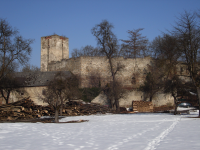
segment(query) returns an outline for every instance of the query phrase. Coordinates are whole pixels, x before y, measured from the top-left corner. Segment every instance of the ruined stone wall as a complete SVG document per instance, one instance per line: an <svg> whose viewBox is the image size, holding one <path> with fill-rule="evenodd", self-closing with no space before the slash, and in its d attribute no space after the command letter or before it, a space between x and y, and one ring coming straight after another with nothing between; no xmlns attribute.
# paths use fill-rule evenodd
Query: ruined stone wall
<svg viewBox="0 0 200 150"><path fill-rule="evenodd" d="M53 62L49 64L49 71L56 71L67 70L72 72L73 74L80 75L81 79L81 83L80 86L83 87L89 87L98 86L100 82L101 86L104 86L111 81L111 75L109 63L107 58L105 57L95 57L83 56L85 57L73 58L57 62ZM151 65L153 61L151 57L140 58L132 59L130 58L126 59L122 57L117 57L119 58L114 58L113 61L114 68L116 68L117 64L118 63L124 66L124 68L116 74L116 78L122 83L124 87L138 88L144 82L146 75L148 71L148 65ZM146 98L145 93L138 91L135 90L127 94L125 98L119 101L120 105L120 106L131 107L131 105L133 100L143 100ZM169 94L158 93L154 95L152 102L154 106L160 106L168 104L169 105L173 105L174 103L173 97ZM180 74L188 74L186 66L182 63L180 62L177 66L177 73ZM185 81L189 80L184 77L183 77Z"/></svg>
<svg viewBox="0 0 200 150"><path fill-rule="evenodd" d="M56 61L61 61L63 59L68 59L69 57L69 53L68 38L56 35L50 35L52 36L41 37L41 71L48 71L48 63Z"/></svg>
<svg viewBox="0 0 200 150"><path fill-rule="evenodd" d="M134 90L130 91L125 92L123 98L120 99L119 102L120 107L125 107L127 108L132 107L132 101L141 101L148 100L150 99L145 99L145 93L140 91ZM158 93L153 96L152 101L153 106L158 107L164 105L168 105L173 106L174 104L174 100L171 94ZM97 103L103 105L108 105L108 103L107 98L105 94L102 93L90 102L95 103Z"/></svg>
<svg viewBox="0 0 200 150"><path fill-rule="evenodd" d="M83 56L85 57L73 58L56 62L51 62L48 67L49 71L62 71L66 70L67 71L71 71L73 74L80 75L81 79L81 86L84 87L89 87L95 79L96 80L100 80L102 86L109 82L111 80L111 76L110 67L108 60L106 57L89 57ZM114 69L116 69L117 63L125 67L121 70L122 71L117 72L116 77L120 82L122 82L125 87L131 87L135 88L142 84L144 79L146 75L146 71L149 64L150 65L152 60L150 57L131 59L126 59L122 57L117 57L119 58L115 58L111 61L113 61ZM96 79L92 78L96 76Z"/></svg>
<svg viewBox="0 0 200 150"><path fill-rule="evenodd" d="M81 63L81 76L82 80L81 85L83 87L90 87L95 86L95 83L98 84L98 79L100 83L101 82L102 87L104 85L110 80L111 74L108 67L108 59L107 61L106 57L80 57Z"/></svg>
<svg viewBox="0 0 200 150"><path fill-rule="evenodd" d="M166 93L167 94L160 92L158 93L156 93L153 97L152 102L154 106L158 107L164 105L173 106L174 104L174 98L170 95L172 94Z"/></svg>
<svg viewBox="0 0 200 150"><path fill-rule="evenodd" d="M73 58L69 59L69 53L68 38L56 35L49 36L41 37L41 71L70 71L74 74L80 76L81 82L81 87L90 87L95 81L95 84L99 82L103 86L111 81L111 75L110 66L107 57L85 57ZM145 69L148 67L146 66L152 62L150 57L132 59L130 58L126 59L122 57L112 59L115 71L117 64L123 65L125 67L121 71L117 72L116 77L117 80L123 83L124 86L135 88L142 84L145 76Z"/></svg>
<svg viewBox="0 0 200 150"><path fill-rule="evenodd" d="M80 75L81 79L81 87L92 87L95 85L99 86L99 80L102 86L106 85L110 80L111 82L111 75L108 60L106 57L80 57L78 58L72 58L67 60L63 60L59 62L54 62L50 64L49 65L49 70L51 71L68 70L77 75ZM151 65L153 61L151 57L140 58L132 59L124 59L123 57L113 58L114 69L116 67L117 63L119 63L124 66L123 70L119 71L116 76L117 79L122 82L123 86L125 87L138 88L144 82L146 75L148 71L148 65ZM147 100L144 98L147 98L143 92L134 90L133 91L128 93L125 98L121 99L120 98L119 104L120 102L120 106L131 107L132 101L135 100ZM173 105L174 103L173 97L169 94L158 93L153 96L152 102L154 106L160 106L164 105L169 104ZM184 64L180 63L177 67L177 72L180 74L187 74L186 67ZM95 76L95 78L92 77Z"/></svg>
<svg viewBox="0 0 200 150"><path fill-rule="evenodd" d="M49 71L70 71L74 74L76 75L80 75L81 73L81 59L79 58L72 58L68 59L64 59L60 61L54 62L49 63L48 68Z"/></svg>
<svg viewBox="0 0 200 150"><path fill-rule="evenodd" d="M182 81L186 83L187 82L191 82L191 78L190 77L189 78L190 74L187 68L187 64L186 66L183 62L179 62L179 64L177 66L177 71L179 75L183 75L184 76L179 76L179 77Z"/></svg>
<svg viewBox="0 0 200 150"><path fill-rule="evenodd" d="M44 86L40 86L42 87L25 87L24 89L26 93L26 95L23 95L24 98L28 96L29 96L32 101L35 101L33 102L37 105L44 105L42 106L48 105L48 104L44 102L40 99L42 96L43 90L47 88Z"/></svg>
<svg viewBox="0 0 200 150"><path fill-rule="evenodd" d="M24 89L23 87L22 89L21 88L17 89L18 91L19 92L13 91L11 91L9 98L8 103L12 103L22 99L25 97L29 97L28 96L25 90ZM6 104L6 102L4 98L0 95L0 106L2 104ZM7 94L6 92L5 94Z"/></svg>
<svg viewBox="0 0 200 150"><path fill-rule="evenodd" d="M90 87L94 86L94 82L97 86L100 80L101 85L103 86L111 81L111 75L109 63L107 58L105 57L95 57L83 56L78 58L64 59L60 61L54 62L49 63L48 68L49 71L70 71L74 74L79 75L81 78L81 87ZM117 80L124 84L122 86L127 87L138 88L144 82L146 75L148 71L148 65L152 65L152 61L153 61L151 57L139 58L134 59L130 58L126 59L122 57L120 57L112 59L114 67L115 70L118 63L119 64L125 67L121 70L122 71L117 72L116 76ZM187 69L185 65L184 64L180 62L177 66L177 73L181 75L181 74L188 75ZM182 76L181 78L185 81L189 81L190 80L188 77Z"/></svg>
<svg viewBox="0 0 200 150"><path fill-rule="evenodd" d="M110 66L107 58L105 57L89 57L83 56L85 57L73 58L57 62L53 62L49 63L48 70L51 71L70 71L74 74L79 75L81 78L81 87L90 87L94 86L94 81L96 85L100 82L96 80L100 80L101 86L103 86L111 81L111 77ZM136 88L143 83L144 79L146 75L147 66L151 64L152 59L150 57L131 59L126 59L122 57L117 57L119 58L115 58L111 61L113 61L114 69L116 69L117 64L124 66L124 67L121 71L117 72L116 76L117 80L121 82L121 84L122 82L124 87L129 87Z"/></svg>
<svg viewBox="0 0 200 150"><path fill-rule="evenodd" d="M22 92L19 92L13 91L10 93L9 102L10 103L12 103L20 100L24 98L28 98L28 97L37 105L47 105L47 103L44 103L39 97L43 96L42 95L43 90L47 87L43 86L39 86L41 87L28 87L20 88L17 90ZM0 105L3 104L5 104L5 100L1 97L0 98Z"/></svg>

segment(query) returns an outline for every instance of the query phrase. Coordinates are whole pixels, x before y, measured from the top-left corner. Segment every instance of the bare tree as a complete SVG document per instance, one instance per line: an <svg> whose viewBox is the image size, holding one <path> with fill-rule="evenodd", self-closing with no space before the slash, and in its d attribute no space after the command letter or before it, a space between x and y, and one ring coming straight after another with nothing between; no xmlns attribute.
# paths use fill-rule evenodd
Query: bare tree
<svg viewBox="0 0 200 150"><path fill-rule="evenodd" d="M28 64L27 64L22 68L21 72L27 73L27 72L31 73L35 73L40 72L40 68L36 66Z"/></svg>
<svg viewBox="0 0 200 150"><path fill-rule="evenodd" d="M99 46L99 53L102 55L107 57L109 64L109 65L112 81L112 82L108 84L112 85L108 87L110 87L110 91L111 91L116 94L112 94L112 98L110 98L111 103L116 107L116 111L118 112L120 111L119 104L119 99L116 93L119 92L116 87L115 85L117 84L116 76L117 72L121 70L124 67L119 63L118 62L116 66L114 66L113 58L116 57L119 51L119 47L117 38L113 32L112 33L113 25L108 22L107 20L103 20L100 24L98 24L93 28L92 29L92 34L96 37L98 46ZM112 104L111 107L113 106Z"/></svg>
<svg viewBox="0 0 200 150"><path fill-rule="evenodd" d="M174 99L174 115L178 114L177 113L177 108L179 103L178 102L178 91L183 91L184 89L183 80L182 82L178 75L174 74L174 75L167 79L164 84L164 93L168 93L171 94L171 95Z"/></svg>
<svg viewBox="0 0 200 150"><path fill-rule="evenodd" d="M14 77L12 76L14 75L8 75L4 77L3 77L1 81L0 79L0 91L1 95L4 99L6 102L7 105L9 102L9 100L11 92L15 92L20 93L23 91L24 93L22 86L21 88L21 83Z"/></svg>
<svg viewBox="0 0 200 150"><path fill-rule="evenodd" d="M172 33L178 38L178 48L181 53L182 53L183 59L187 66L187 70L189 71L189 76L191 79L197 90L197 92L199 100L199 111L200 109L200 87L199 66L198 59L199 61L200 46L200 42L199 44L200 38L200 29L198 25L199 20L198 19L196 15L196 13L192 13L185 11L178 19L175 26L174 25L174 29ZM199 117L200 115L200 110L199 112Z"/></svg>
<svg viewBox="0 0 200 150"><path fill-rule="evenodd" d="M178 49L178 41L177 37L176 37L172 35L167 34L163 34L162 38L161 36L156 37L152 42L150 46L152 50L153 54L154 52L154 57L157 58L167 60L171 62L174 61L179 61L177 60L181 57L181 53Z"/></svg>
<svg viewBox="0 0 200 150"><path fill-rule="evenodd" d="M0 80L10 73L10 71L14 70L13 65L14 63L18 63L24 65L29 59L29 57L31 53L31 49L30 44L34 41L30 39L23 39L23 37L18 35L18 31L12 28L9 24L5 19L0 19L0 60Z"/></svg>
<svg viewBox="0 0 200 150"><path fill-rule="evenodd" d="M44 90L44 96L39 98L41 99L45 102L47 103L54 108L55 112L55 122L59 122L58 118L59 110L61 111L61 116L62 114L62 109L64 102L69 101L73 99L77 99L81 97L80 92L78 86L79 82L76 76L72 75L68 76L61 72L58 72L55 76L53 80L49 82L49 85L48 85L46 90Z"/></svg>
<svg viewBox="0 0 200 150"><path fill-rule="evenodd" d="M162 68L158 67L156 63L156 60L153 64L148 66L147 74L143 84L141 86L140 84L139 90L145 92L146 94L146 98L149 97L149 101L152 101L153 97L157 92L161 90L162 87L164 74L163 73Z"/></svg>
<svg viewBox="0 0 200 150"><path fill-rule="evenodd" d="M119 104L119 99L123 98L125 97L124 93L126 92L124 88L123 90L123 84L122 86L121 82L116 81L114 82L107 83L107 85L106 86L102 88L102 90L106 96L108 100L108 103L111 108L113 108L117 109L117 107L115 101L117 98ZM116 111L119 112L119 110Z"/></svg>
<svg viewBox="0 0 200 150"><path fill-rule="evenodd" d="M150 97L151 102L153 95L159 91L164 91L164 93L170 93L174 99L175 109L175 113L176 115L177 105L177 91L180 89L181 81L178 75L177 67L180 63L179 64L178 60L181 56L181 52L178 49L178 39L171 35L165 34L161 37L159 36L154 39L150 46L152 53L154 53L154 61L153 65L150 66L150 71L147 75L144 83L145 84L140 87L143 91L148 93Z"/></svg>
<svg viewBox="0 0 200 150"><path fill-rule="evenodd" d="M120 55L126 58L133 58L135 59L134 68L134 74L133 78L135 79L138 77L136 76L137 72L136 67L137 63L136 58L139 57L143 57L147 55L148 47L148 39L140 33L143 29L144 28L141 28L133 30L128 30L129 38L128 40L120 40L124 43L121 46Z"/></svg>
<svg viewBox="0 0 200 150"><path fill-rule="evenodd" d="M72 54L72 58L76 58L82 56L101 56L100 52L99 54L99 50L96 46L95 48L92 46L90 45L86 45L88 46L83 47L80 49L73 49Z"/></svg>
<svg viewBox="0 0 200 150"><path fill-rule="evenodd" d="M147 40L146 36L141 36L143 35L139 32L143 30L143 28L138 28L140 29L132 30L128 30L129 38L129 40L120 40L123 42L121 50L121 53L123 53L123 56L127 58L137 58L139 56L146 56L146 55L148 48L148 38Z"/></svg>
<svg viewBox="0 0 200 150"><path fill-rule="evenodd" d="M1 92L2 98L3 96L6 101L6 103L8 103L10 92L14 90L17 86L17 82L14 77L14 73L17 69L17 67L19 64L23 65L27 63L28 62L31 51L31 49L30 44L34 41L30 39L23 39L21 35L20 37L17 30L12 28L9 24L5 19L0 19L0 74Z"/></svg>
<svg viewBox="0 0 200 150"><path fill-rule="evenodd" d="M180 61L181 55L181 53L178 48L178 41L177 37L171 35L165 34L161 37L159 36L155 38L151 44L151 50L154 54L153 58L154 57L156 61L157 67L162 68L162 70L165 76L165 78L168 78L169 75L174 75L175 72L176 74L178 64L180 64L179 59Z"/></svg>

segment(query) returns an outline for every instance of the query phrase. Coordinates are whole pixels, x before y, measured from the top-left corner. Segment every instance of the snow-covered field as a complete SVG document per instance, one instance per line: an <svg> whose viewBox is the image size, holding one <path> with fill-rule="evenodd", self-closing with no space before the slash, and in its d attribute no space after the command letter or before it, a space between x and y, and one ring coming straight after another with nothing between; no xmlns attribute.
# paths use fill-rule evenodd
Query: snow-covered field
<svg viewBox="0 0 200 150"><path fill-rule="evenodd" d="M74 117L67 117L59 120L63 122L73 120L89 120L89 122L77 123L62 123L58 124L50 123L0 123L0 149L3 150L91 150L95 149L102 150L112 150L116 149L123 150L151 150L155 149L160 150L200 150L200 119L196 118L187 118L190 117L197 117L197 112L189 115L178 115L176 116L168 114L152 114L129 114L113 115L109 114L105 115L80 116Z"/></svg>

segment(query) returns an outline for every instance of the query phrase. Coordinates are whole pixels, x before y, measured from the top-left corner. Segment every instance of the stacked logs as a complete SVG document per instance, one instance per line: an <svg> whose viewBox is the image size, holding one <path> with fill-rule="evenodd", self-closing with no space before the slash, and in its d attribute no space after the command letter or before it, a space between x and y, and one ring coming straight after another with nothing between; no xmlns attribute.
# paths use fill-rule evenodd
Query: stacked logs
<svg viewBox="0 0 200 150"><path fill-rule="evenodd" d="M97 113L102 114L109 113L110 111L110 109L108 107L97 104L92 103L91 105L90 103L86 104L81 102L76 102L73 101L66 103L63 108L63 116L73 116L86 115L99 114Z"/></svg>
<svg viewBox="0 0 200 150"><path fill-rule="evenodd" d="M8 120L13 120L28 119L39 118L43 115L48 115L48 110L40 105L35 105L33 101L28 98L27 98L16 102L7 104L5 105L1 105L0 108L0 119L1 121Z"/></svg>
<svg viewBox="0 0 200 150"><path fill-rule="evenodd" d="M153 112L153 106L152 102L140 101L132 101L133 111L134 112Z"/></svg>
<svg viewBox="0 0 200 150"><path fill-rule="evenodd" d="M169 111L174 109L174 107L172 106L162 105L164 106L154 107L154 112L171 112Z"/></svg>
<svg viewBox="0 0 200 150"><path fill-rule="evenodd" d="M39 118L42 116L54 116L55 114L53 107L47 106L35 105L33 101L28 98L27 98L16 102L5 105L1 105L0 108L0 121L17 120L25 120L30 119ZM65 116L71 116L88 115L95 114L99 113L104 114L108 112L110 112L109 108L96 104L84 104L81 102L75 102L71 101L73 102L69 102L64 105L63 106L62 115Z"/></svg>

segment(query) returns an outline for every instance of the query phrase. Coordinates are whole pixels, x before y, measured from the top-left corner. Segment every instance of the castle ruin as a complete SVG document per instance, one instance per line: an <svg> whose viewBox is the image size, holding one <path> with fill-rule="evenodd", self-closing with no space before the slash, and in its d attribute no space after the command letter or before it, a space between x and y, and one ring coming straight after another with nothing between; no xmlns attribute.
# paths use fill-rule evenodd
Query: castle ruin
<svg viewBox="0 0 200 150"><path fill-rule="evenodd" d="M69 53L68 38L56 35L41 37L41 72L52 71L70 71L74 74L79 76L81 80L81 87L89 87L94 86L100 82L102 86L109 82L111 78L111 72L110 74L108 59L102 56L96 57L83 56L76 58L69 58ZM116 78L126 87L131 88L135 88L142 84L146 75L148 65L152 63L152 58L150 57L131 59L133 58L127 58L119 57L113 59L113 63L116 68L118 62L124 66L123 70L117 73Z"/></svg>
<svg viewBox="0 0 200 150"><path fill-rule="evenodd" d="M76 75L80 76L80 87L89 87L100 86L98 85L104 86L111 81L111 73L109 69L108 59L104 56L95 57L83 56L76 58L69 58L69 53L68 38L56 35L41 37L41 72L52 71L69 71ZM124 68L116 74L116 79L121 82L124 88L134 89L129 94L126 99L120 101L120 106L126 106L130 105L133 100L145 100L145 93L134 90L138 88L143 83L148 72L148 66L152 64L153 60L151 57L137 58L128 58L118 57L112 59L114 67L115 68L119 62ZM174 104L173 97L169 94L165 94L161 92L154 96L152 101L153 105L157 106L169 104ZM184 73L186 70L184 64L182 67L180 64L179 68L181 73Z"/></svg>
<svg viewBox="0 0 200 150"><path fill-rule="evenodd" d="M63 71L77 75L80 79L80 87L95 87L104 86L111 81L111 73L109 67L109 63L107 58L102 56L96 57L83 56L76 58L69 58L69 53L68 38L62 36L54 35L49 36L41 37L41 71L37 74L32 74L35 80L31 81L30 85L26 85L24 88L24 93L20 95L12 93L10 97L10 102L14 102L20 99L20 98L30 96L33 101L37 104L44 105L38 98L37 93L42 94L42 92L46 87L49 80L50 82L50 77L58 71ZM140 91L136 90L140 85L144 83L145 78L148 72L148 67L153 63L153 59L151 57L137 58L128 58L118 57L112 59L113 63L115 69L118 63L119 63L125 67L116 74L116 79L121 82L124 88L130 89L128 93L124 99L119 99L120 106L125 107L130 107L133 100L147 100L145 93ZM165 94L160 92L153 97L152 102L154 106L159 106L168 104L173 105L174 103L173 97L169 94ZM176 67L180 74L188 74L186 67L182 62ZM31 74L21 73L17 76L25 81L30 78ZM98 103L105 104L103 103L99 102L103 100L102 95L100 95L94 99L93 102ZM187 81L188 79L182 75L183 80ZM0 97L0 103L2 101Z"/></svg>

